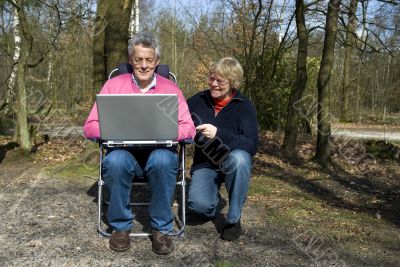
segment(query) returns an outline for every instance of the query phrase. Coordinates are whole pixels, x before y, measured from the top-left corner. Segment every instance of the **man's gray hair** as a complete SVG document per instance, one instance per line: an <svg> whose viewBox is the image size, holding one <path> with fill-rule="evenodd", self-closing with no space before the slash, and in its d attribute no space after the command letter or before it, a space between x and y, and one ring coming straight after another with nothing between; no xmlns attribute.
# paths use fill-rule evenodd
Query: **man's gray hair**
<svg viewBox="0 0 400 267"><path fill-rule="evenodd" d="M160 59L161 55L161 51L158 40L157 39L154 35L150 33L142 32L143 33L139 33L131 38L128 42L128 49L127 47L129 57L131 56L133 52L134 46L138 45L142 45L143 47L150 48L154 48L157 59Z"/></svg>

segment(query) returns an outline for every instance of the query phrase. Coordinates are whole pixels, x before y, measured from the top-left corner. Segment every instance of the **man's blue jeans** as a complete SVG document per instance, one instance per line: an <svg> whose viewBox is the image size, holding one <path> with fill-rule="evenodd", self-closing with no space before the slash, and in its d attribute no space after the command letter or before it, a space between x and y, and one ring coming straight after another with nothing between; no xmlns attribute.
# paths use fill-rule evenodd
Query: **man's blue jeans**
<svg viewBox="0 0 400 267"><path fill-rule="evenodd" d="M252 159L249 153L243 150L236 149L230 152L229 154L220 165L219 169L204 168L196 170L192 173L192 178L189 190L188 205L191 210L199 214L210 218L216 216L217 208L219 200L219 189L222 182L224 182L229 196L229 207L227 217L227 223L237 223L240 219L243 206L245 202L249 185L252 163Z"/></svg>
<svg viewBox="0 0 400 267"><path fill-rule="evenodd" d="M133 176L141 176L145 175L148 178L151 191L151 200L148 209L151 227L162 232L169 232L172 230L174 217L171 206L176 184L176 177L178 169L178 155L169 149L156 149L151 152L143 170L132 153L126 150L120 149L116 149L108 153L103 161L103 175L105 183L110 195L110 201L108 209L108 222L111 228L119 231L130 230L133 226L133 216L130 204L130 192L132 185L132 180Z"/></svg>

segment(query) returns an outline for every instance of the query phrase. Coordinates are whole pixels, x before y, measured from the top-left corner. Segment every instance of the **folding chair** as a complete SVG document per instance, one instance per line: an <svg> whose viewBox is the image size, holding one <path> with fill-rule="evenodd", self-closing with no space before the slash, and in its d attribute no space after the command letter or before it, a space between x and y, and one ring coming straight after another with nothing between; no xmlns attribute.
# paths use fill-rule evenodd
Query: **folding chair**
<svg viewBox="0 0 400 267"><path fill-rule="evenodd" d="M169 66L166 64L160 64L156 67L155 72L158 74L168 79L170 79L176 83L177 81L175 74L169 71ZM111 71L108 77L108 79L110 79L115 75L117 74L118 75L126 73L132 73L133 71L133 69L131 65L127 63L122 63L116 68Z"/></svg>
<svg viewBox="0 0 400 267"><path fill-rule="evenodd" d="M175 216L175 220L177 223L177 229L170 233L171 236L182 236L186 225L186 221L185 216L186 216L185 201L186 189L185 170L185 145L194 143L192 140L185 140L180 142L174 141L171 143L159 145L161 144L154 145L154 143L138 142L133 142L128 146L137 147L151 147L156 146L173 147L171 146L178 147L179 165L176 185L181 188L180 203L178 206L178 212ZM112 143L106 140L101 140L99 143L99 163L98 196L98 232L100 237L109 237L112 235L107 230L103 228L103 224L102 220L104 209L103 211L104 206L108 204L107 200L105 199L104 188L105 183L102 174L102 163L104 156L104 151L110 147L118 147L119 145L114 142ZM176 77L173 73L169 72L169 68L168 65L159 64L155 71L160 75L176 82ZM127 73L132 73L132 66L129 64L121 64L109 74L109 79L116 75ZM132 177L132 190L134 191L139 186L148 186L145 177ZM131 232L130 237L139 236L144 237L151 236L151 233L145 232ZM130 202L131 206L148 206L149 202ZM128 144L124 143L122 147L126 148ZM179 218L178 213L181 217L181 221Z"/></svg>

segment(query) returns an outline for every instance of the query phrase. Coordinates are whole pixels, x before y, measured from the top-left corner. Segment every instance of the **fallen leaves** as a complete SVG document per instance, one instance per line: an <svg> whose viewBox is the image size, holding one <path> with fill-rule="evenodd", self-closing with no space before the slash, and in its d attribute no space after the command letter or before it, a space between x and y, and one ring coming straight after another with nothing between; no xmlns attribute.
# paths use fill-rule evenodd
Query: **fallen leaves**
<svg viewBox="0 0 400 267"><path fill-rule="evenodd" d="M43 242L40 240L36 240L36 239L34 240L29 240L31 241L27 242L27 246L32 247L38 247L43 245Z"/></svg>
<svg viewBox="0 0 400 267"><path fill-rule="evenodd" d="M37 153L34 155L35 161L40 162L46 164L53 164L60 163L79 157L84 154L87 149L93 147L93 144L89 141L80 138L71 142L64 139L54 139L44 144L39 147Z"/></svg>

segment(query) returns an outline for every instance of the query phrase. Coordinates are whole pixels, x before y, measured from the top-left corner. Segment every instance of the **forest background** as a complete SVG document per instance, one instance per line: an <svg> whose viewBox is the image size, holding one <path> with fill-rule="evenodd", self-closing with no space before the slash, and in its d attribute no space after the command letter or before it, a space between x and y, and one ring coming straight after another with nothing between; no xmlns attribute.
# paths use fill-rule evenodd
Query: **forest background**
<svg viewBox="0 0 400 267"><path fill-rule="evenodd" d="M209 63L225 56L234 56L242 63L245 73L242 92L250 98L256 107L260 130L260 148L255 158L251 185L244 218L244 228L255 230L245 233L242 240L253 252L243 249L242 243L233 244L236 255L229 254L230 249L210 251L202 231L210 232L210 225L207 229L188 228L190 238L182 243L183 250L190 241L201 247L198 251L209 263L226 267L225 262L242 265L254 262L264 266L267 262L275 266L299 265L310 266L310 262L317 266L347 263L353 266L399 266L400 214L400 198L399 137L390 139L389 133L400 133L400 27L400 0L214 0L194 1L172 0L72 0L0 0L0 152L0 196L5 203L2 223L10 224L0 238L9 238L13 243L1 250L0 258L12 265L46 263L50 261L29 257L33 246L45 258L57 257L52 251L54 246L67 253L61 262L68 262L70 255L63 242L48 235L45 230L63 226L48 220L42 221L30 209L24 210L21 203L31 202L30 197L39 199L35 212L42 218L60 210L56 197L72 199L82 210L71 207L68 215L81 225L88 241L93 234L84 218L95 217L96 207L88 204L88 196L83 193L98 176L98 145L82 138L82 126L98 92L113 68L127 60L126 50L128 38L138 31L150 31L159 38L162 48L161 63L169 65L186 97L206 88ZM86 243L70 233L69 247L85 244L94 257L87 262L108 260L104 249L99 249L97 242ZM363 135L377 131L383 133L379 139L356 139L338 136L344 130L356 130ZM318 240L326 240L323 251L312 250ZM146 262L161 263L150 254L143 254ZM71 262L84 264L87 259L77 256ZM335 257L327 258L326 251L332 251ZM128 257L122 257L122 264L129 264ZM24 236L12 233L20 228ZM83 209L93 216L79 214ZM32 228L37 224L46 226L42 228Z"/></svg>
<svg viewBox="0 0 400 267"><path fill-rule="evenodd" d="M206 88L206 79L208 67L212 61L224 56L233 56L239 59L245 70L244 82L241 89L255 104L261 129L278 130L285 129L285 138L282 145L287 152L294 153L298 131L317 135L316 159L322 163L330 161L330 149L331 123L348 122L375 124L398 124L399 102L399 1L288 1L211 1L164 1L160 0L128 1L27 1L1 1L1 41L0 45L2 62L0 74L0 108L1 130L14 129L14 140L19 140L23 148L29 150L34 144L34 135L39 131L38 121L47 121L62 114L80 122L92 105L95 94L99 91L111 70L121 63L126 62L126 42L138 30L154 32L162 45L162 55L161 63L168 64L178 78L178 83L187 97Z"/></svg>

